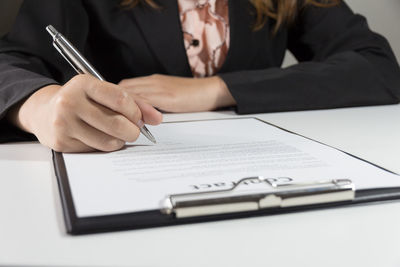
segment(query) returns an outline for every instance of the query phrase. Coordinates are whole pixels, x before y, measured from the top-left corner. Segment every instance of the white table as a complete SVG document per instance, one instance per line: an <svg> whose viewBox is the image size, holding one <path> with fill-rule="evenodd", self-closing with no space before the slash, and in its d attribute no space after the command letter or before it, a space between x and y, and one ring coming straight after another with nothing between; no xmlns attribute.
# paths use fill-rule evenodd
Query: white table
<svg viewBox="0 0 400 267"><path fill-rule="evenodd" d="M0 265L67 266L71 265L86 266L92 265L99 266L372 266L400 266L400 202L331 209L197 224L81 236L67 236L65 231L56 179L53 170L50 150L36 143L0 144ZM400 173L400 105L316 111L263 114L257 116L280 126L344 150L394 171ZM192 114L168 114L164 121L229 117L237 116L229 112L211 112Z"/></svg>

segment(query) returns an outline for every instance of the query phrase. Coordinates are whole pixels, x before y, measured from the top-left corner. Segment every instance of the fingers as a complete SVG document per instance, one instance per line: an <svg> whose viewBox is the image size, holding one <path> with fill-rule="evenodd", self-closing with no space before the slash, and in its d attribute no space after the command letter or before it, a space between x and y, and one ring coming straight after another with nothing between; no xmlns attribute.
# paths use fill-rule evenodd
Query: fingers
<svg viewBox="0 0 400 267"><path fill-rule="evenodd" d="M94 90L92 87L87 90L88 96L95 101L123 115L131 121L136 124L141 120L148 124L156 125L162 123L162 114L150 105L140 100L136 101L121 87L113 84L95 81ZM123 118L116 117L109 119L112 124L116 124L117 128L111 131L104 129L106 133L120 138L131 142L137 139L136 131L132 128L131 130L128 129L127 122L123 122ZM89 122L88 117L85 121L97 128L97 127L91 123L95 121ZM125 127L118 127L123 124L127 126ZM96 125L101 125L98 120ZM145 78L139 80L141 83ZM120 131L121 128L127 131ZM103 113L107 110L103 109ZM140 106L138 102L141 102ZM99 106L98 109L102 109Z"/></svg>
<svg viewBox="0 0 400 267"><path fill-rule="evenodd" d="M204 106L210 102L206 101L202 100L209 97L204 92L203 87L204 79L198 79L159 75L151 75L149 76L129 79L120 81L120 86L127 88L127 90L134 98L138 97L153 106L161 110L171 112L180 112L203 111L208 109Z"/></svg>
<svg viewBox="0 0 400 267"><path fill-rule="evenodd" d="M165 94L161 93L153 93L157 88L156 84L162 82L163 76L158 74L148 76L122 80L119 84L121 86L128 89L130 93L133 93L135 101L139 107L142 113L143 119L146 124L155 125L159 125L162 121L162 113L156 110L154 107L159 107L159 104L165 101ZM146 94L151 94L151 99L147 99Z"/></svg>
<svg viewBox="0 0 400 267"><path fill-rule="evenodd" d="M136 102L140 109L142 113L143 119L146 124L155 125L157 125L161 123L163 118L162 115L162 113L157 110L151 105L142 100L136 99Z"/></svg>
<svg viewBox="0 0 400 267"><path fill-rule="evenodd" d="M94 101L116 112L121 114L134 123L136 123L141 119L142 115L140 110L133 99L132 99L122 87L103 81L98 80L90 75L77 75L73 82L79 83L81 86L84 85L83 89L88 97Z"/></svg>
<svg viewBox="0 0 400 267"><path fill-rule="evenodd" d="M94 128L99 130L106 134L127 142L131 142L135 141L138 137L140 133L140 129L132 122L122 115L111 110L101 105L91 101L90 105L88 105L82 111L78 113L79 118L86 122L86 123Z"/></svg>
<svg viewBox="0 0 400 267"><path fill-rule="evenodd" d="M95 150L106 151L113 151L122 148L126 142L132 142L136 140L140 134L140 127L144 122L155 125L161 123L162 119L162 114L149 104L140 99L137 104L132 96L127 93L125 89L117 85L98 80L88 75L78 75L57 91L48 103L48 110L47 114L51 114L50 118L47 122L48 126L50 123L51 135L45 130L47 123L43 123L43 133L36 136L42 136L41 141L57 151L68 152L86 152Z"/></svg>
<svg viewBox="0 0 400 267"><path fill-rule="evenodd" d="M110 135L88 124L84 121L78 118L73 119L60 120L52 125L51 129L52 135L48 140L42 140L39 138L40 142L50 147L56 151L63 152L89 152L98 150L107 152L117 150L123 147L125 143L125 141ZM137 127L134 128L139 131Z"/></svg>
<svg viewBox="0 0 400 267"><path fill-rule="evenodd" d="M41 142L58 151L67 152L84 152L96 150L107 151L113 151L121 148L127 142L132 142L136 140L140 134L140 130L136 124L142 120L142 115L138 106L132 98L126 93L124 88L106 82L100 81L88 75L77 75L61 88L52 93L51 101L47 101L43 106L47 107L47 119L42 122L35 133Z"/></svg>
<svg viewBox="0 0 400 267"><path fill-rule="evenodd" d="M125 141L119 139L105 133L97 129L92 127L85 122L84 121L80 121L77 126L74 132L74 138L78 140L84 144L94 149L106 152L114 151L121 149L125 145Z"/></svg>
<svg viewBox="0 0 400 267"><path fill-rule="evenodd" d="M177 101L177 97L174 90L169 90L166 86L154 81L156 75L151 76L122 80L119 84L128 90L127 91L135 100L142 112L144 108L148 113L142 115L147 124L159 124L162 119L161 113L159 114L155 113L156 110L149 109L149 106L152 106L164 111L177 111L174 108ZM148 106L143 105L147 102Z"/></svg>

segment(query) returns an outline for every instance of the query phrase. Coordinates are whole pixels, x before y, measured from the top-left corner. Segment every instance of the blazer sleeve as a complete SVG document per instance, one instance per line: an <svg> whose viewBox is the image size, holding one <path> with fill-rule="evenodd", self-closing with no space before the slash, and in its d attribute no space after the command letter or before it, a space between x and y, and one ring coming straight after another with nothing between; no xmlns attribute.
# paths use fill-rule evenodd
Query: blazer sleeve
<svg viewBox="0 0 400 267"><path fill-rule="evenodd" d="M45 27L50 24L54 25L56 28L72 39L79 49L84 49L85 41L87 37L88 27L88 19L84 9L80 1L42 0L24 1L12 29L5 37L0 40L0 142L4 142L30 140L34 140L35 137L20 130L13 126L7 121L5 117L10 108L29 96L37 90L47 85L66 82L67 78L72 76L73 71L52 46L52 41L50 35L46 32Z"/></svg>
<svg viewBox="0 0 400 267"><path fill-rule="evenodd" d="M333 108L369 105L392 104L399 102L400 94L400 69L393 53L387 41L381 36L370 30L364 17L354 14L343 1L340 5L329 8L323 8L311 6L305 7L300 13L296 23L288 32L288 48L300 63L287 68L275 68L220 74L237 102L237 112L242 114L281 111Z"/></svg>

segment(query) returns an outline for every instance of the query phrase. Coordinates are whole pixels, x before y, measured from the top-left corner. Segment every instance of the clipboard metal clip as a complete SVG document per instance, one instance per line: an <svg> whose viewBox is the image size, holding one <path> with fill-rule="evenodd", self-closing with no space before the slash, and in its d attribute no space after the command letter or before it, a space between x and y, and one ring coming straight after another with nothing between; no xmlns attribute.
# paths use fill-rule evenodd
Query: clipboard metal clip
<svg viewBox="0 0 400 267"><path fill-rule="evenodd" d="M241 179L231 187L227 189L169 195L163 200L161 212L165 214L174 215L178 218L192 217L232 213L272 209L313 205L328 203L346 202L354 200L355 196L355 187L351 180L347 179L338 179L308 183L294 183L278 184L274 182L276 179L265 178L261 176L256 177L249 177ZM268 187L262 189L241 191L236 189L241 185L250 180L258 180L265 183Z"/></svg>

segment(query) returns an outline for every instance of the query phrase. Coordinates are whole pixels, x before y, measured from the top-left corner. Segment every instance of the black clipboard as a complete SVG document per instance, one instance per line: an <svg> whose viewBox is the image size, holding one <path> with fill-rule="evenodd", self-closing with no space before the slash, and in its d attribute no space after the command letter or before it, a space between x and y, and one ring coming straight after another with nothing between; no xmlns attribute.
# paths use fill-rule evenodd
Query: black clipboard
<svg viewBox="0 0 400 267"><path fill-rule="evenodd" d="M354 197L351 199L341 199L337 201L324 203L306 203L302 205L283 207L273 207L256 210L241 211L218 214L211 214L178 218L176 214L172 213L167 213L161 210L152 210L128 213L110 215L87 217L78 217L76 212L63 156L63 153L52 151L53 155L53 162L56 176L58 183L65 224L67 232L72 235L76 235L147 228L205 222L259 216L271 215L335 207L393 200L400 199L400 187L383 188L354 191ZM287 130L256 118L258 120L285 131L324 145L329 146L322 143ZM397 174L350 154L335 148L335 149L390 173L397 175ZM243 118L230 118L233 119L245 119Z"/></svg>

